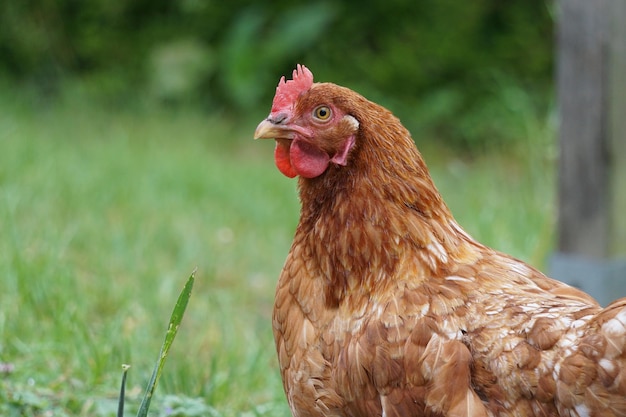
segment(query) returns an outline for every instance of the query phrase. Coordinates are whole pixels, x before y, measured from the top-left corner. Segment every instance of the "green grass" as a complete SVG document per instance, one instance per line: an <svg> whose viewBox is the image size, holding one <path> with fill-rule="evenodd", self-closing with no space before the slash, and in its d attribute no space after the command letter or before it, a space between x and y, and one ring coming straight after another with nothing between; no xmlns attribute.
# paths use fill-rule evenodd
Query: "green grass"
<svg viewBox="0 0 626 417"><path fill-rule="evenodd" d="M5 100L0 103L0 363L11 369L0 376L0 415L68 415L115 416L121 364L129 363L127 414L137 407L160 346L171 307L188 274L197 266L195 290L167 363L152 408L159 416L179 407L188 415L251 416L288 416L275 357L270 324L274 285L291 242L299 210L294 183L274 169L271 143L251 141L254 124L238 125L219 116L192 111L105 111L92 104L63 103L35 109ZM440 189L461 224L479 240L540 266L552 245L553 192L552 161L545 153L552 136L548 123L533 120L528 131L529 142L503 156L491 154L466 159L425 141L418 141Z"/></svg>

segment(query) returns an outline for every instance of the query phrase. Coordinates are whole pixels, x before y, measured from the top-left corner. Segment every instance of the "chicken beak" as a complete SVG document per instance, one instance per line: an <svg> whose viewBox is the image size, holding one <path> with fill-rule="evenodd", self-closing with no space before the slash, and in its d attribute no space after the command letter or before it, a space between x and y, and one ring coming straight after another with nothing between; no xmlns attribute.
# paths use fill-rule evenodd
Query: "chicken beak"
<svg viewBox="0 0 626 417"><path fill-rule="evenodd" d="M262 121L257 127L254 134L254 139L293 139L293 131L285 125L279 125L269 119L269 118Z"/></svg>

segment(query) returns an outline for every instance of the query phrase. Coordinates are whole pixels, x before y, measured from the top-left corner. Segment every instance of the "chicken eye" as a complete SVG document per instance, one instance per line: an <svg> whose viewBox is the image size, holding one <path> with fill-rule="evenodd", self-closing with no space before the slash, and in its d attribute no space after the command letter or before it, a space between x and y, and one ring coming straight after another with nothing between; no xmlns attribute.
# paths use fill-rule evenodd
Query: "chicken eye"
<svg viewBox="0 0 626 417"><path fill-rule="evenodd" d="M313 114L315 118L321 121L326 121L330 118L332 113L330 108L327 106L319 106L314 110Z"/></svg>

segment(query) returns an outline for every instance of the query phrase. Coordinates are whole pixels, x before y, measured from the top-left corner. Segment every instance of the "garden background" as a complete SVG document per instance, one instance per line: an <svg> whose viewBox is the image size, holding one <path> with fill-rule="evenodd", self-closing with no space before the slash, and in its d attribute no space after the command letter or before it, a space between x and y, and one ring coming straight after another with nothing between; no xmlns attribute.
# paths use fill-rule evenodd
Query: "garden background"
<svg viewBox="0 0 626 417"><path fill-rule="evenodd" d="M133 411L152 370L173 303L188 274L197 266L195 290L152 406L156 415L288 416L271 336L271 314L274 286L291 241L299 213L295 182L285 178L274 168L271 144L251 141L255 126L268 112L278 79L300 62L310 67L318 81L331 81L353 89L391 109L411 131L456 219L477 239L543 268L554 243L555 190L554 3L549 1L359 1L329 2L183 0L179 1L42 0L0 3L0 414L10 416L114 416L122 363L130 363L128 406Z"/></svg>

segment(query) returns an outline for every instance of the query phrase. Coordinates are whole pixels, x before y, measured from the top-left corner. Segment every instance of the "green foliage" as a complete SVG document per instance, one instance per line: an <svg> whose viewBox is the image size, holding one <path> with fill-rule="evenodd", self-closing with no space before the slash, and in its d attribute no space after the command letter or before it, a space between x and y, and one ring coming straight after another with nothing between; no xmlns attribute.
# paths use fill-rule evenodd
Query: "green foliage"
<svg viewBox="0 0 626 417"><path fill-rule="evenodd" d="M203 398L192 398L185 396L167 395L164 399L160 407L160 411L157 415L160 417L220 417L224 415L214 408L206 404Z"/></svg>
<svg viewBox="0 0 626 417"><path fill-rule="evenodd" d="M179 39L174 41L158 45L152 51L149 62L150 91L154 99L163 102L178 103L188 101L195 97L195 92L201 88L206 76L214 71L216 61L211 50L196 39Z"/></svg>
<svg viewBox="0 0 626 417"><path fill-rule="evenodd" d="M463 2L448 0L411 2L374 0L334 2L319 0L314 2L275 0L264 3L236 0L227 3L204 0L158 1L133 0L123 1L93 0L88 2L50 1L1 2L0 7L0 74L12 80L33 83L47 95L63 94L69 80L81 79L82 86L115 105L145 99L169 104L194 103L239 115L260 114L268 109L279 75L290 73L297 61L310 67L318 79L344 84L389 107L415 130L436 134L452 144L480 150L485 145L520 141L492 119L498 116L498 82L505 79L542 103L551 93L553 42L552 3L545 0L514 1L486 0Z"/></svg>
<svg viewBox="0 0 626 417"><path fill-rule="evenodd" d="M45 414L61 417L70 416L56 398L52 390L48 389L37 389L31 386L15 386L2 381L0 383L0 415L8 417L33 417L47 415Z"/></svg>
<svg viewBox="0 0 626 417"><path fill-rule="evenodd" d="M189 306L183 325L194 336L172 347L158 390L202 398L228 416L267 404L279 404L271 409L286 410L272 346L271 324L268 318L274 283L288 249L298 211L292 184L274 173L270 149L251 142L248 125L242 130L195 112L103 112L82 102L32 109L4 96L0 106L0 222L3 226L0 245L0 362L12 365L12 371L1 377L21 411L40 407L28 397L40 398L46 410L62 409L71 415L109 416L115 413L119 363L133 363L133 372L129 376L128 403L137 403L158 349L172 294L178 288L180 272L198 266L194 303ZM256 150L242 154L236 151L244 140ZM158 394L153 409L157 410L162 406ZM288 415L280 412L264 415Z"/></svg>
<svg viewBox="0 0 626 417"><path fill-rule="evenodd" d="M287 9L279 19L271 19L266 10L260 7L245 8L228 30L221 47L224 66L221 72L225 86L225 94L237 108L246 110L259 104L263 98L267 97L268 86L276 83L276 74L272 74L272 70L285 62L303 54L306 50L315 48L315 42L319 40L333 15L333 8L324 3L314 4Z"/></svg>

